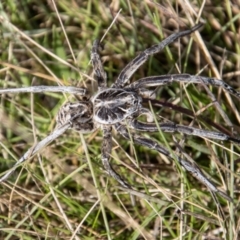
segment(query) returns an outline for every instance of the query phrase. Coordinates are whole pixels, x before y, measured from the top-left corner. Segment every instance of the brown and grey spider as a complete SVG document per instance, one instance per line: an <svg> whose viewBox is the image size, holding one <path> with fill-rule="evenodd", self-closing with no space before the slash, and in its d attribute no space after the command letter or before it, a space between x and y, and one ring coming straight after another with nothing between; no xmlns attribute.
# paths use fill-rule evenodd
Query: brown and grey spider
<svg viewBox="0 0 240 240"><path fill-rule="evenodd" d="M134 58L121 72L115 82L111 87L107 87L107 77L102 65L98 51L99 45L99 41L94 42L91 53L91 59L95 75L98 85L98 92L86 101L80 101L73 103L69 102L62 106L57 117L57 124L56 128L51 134L28 150L5 175L0 178L0 182L6 180L13 171L23 162L35 154L41 149L62 134L68 129L73 129L80 132L85 133L101 128L103 132L102 155L102 162L106 172L121 184L124 188L132 188L129 184L114 170L109 162L112 148L112 130L113 128L125 138L143 146L153 149L173 160L177 160L181 166L209 188L209 190L222 196L229 201L233 200L228 195L218 189L203 173L196 164L180 157L174 155L156 141L143 137L139 134L129 131L134 130L142 132L158 132L159 128L164 132L178 132L189 135L193 135L205 138L230 141L240 144L240 139L225 134L220 132L210 131L182 125L171 123L163 123L155 124L152 112L142 106L142 98L150 96L152 92L146 89L149 87L157 87L176 82L182 82L212 85L220 87L240 99L240 93L221 80L205 77L195 76L187 74L181 74L154 76L143 78L130 84L127 83L134 73L150 56L159 52L166 46L179 38L190 34L200 28L203 24L199 24L188 30L174 33L158 44L147 49ZM61 92L75 94L81 96L86 96L86 89L82 88L53 86L38 86L12 89L1 89L0 94L7 93L12 93L29 92L33 93L40 92ZM142 122L137 119L144 114L147 118L147 122Z"/></svg>

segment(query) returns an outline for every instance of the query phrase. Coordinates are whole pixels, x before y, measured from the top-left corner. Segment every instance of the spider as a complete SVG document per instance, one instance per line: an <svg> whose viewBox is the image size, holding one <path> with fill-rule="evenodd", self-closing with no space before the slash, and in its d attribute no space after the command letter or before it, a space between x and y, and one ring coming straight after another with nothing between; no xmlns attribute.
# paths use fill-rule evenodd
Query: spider
<svg viewBox="0 0 240 240"><path fill-rule="evenodd" d="M157 87L176 82L203 84L221 87L238 98L240 98L240 93L223 81L213 78L183 74L166 75L146 77L132 83L128 84L129 80L137 69L152 55L158 53L165 47L179 38L189 35L200 28L203 24L200 23L188 30L178 32L172 34L161 42L145 50L132 60L126 66L120 73L114 84L110 87L107 86L107 76L102 64L98 51L100 44L97 39L93 44L91 55L91 60L98 85L98 92L87 100L75 102L69 102L63 105L60 109L56 119L57 124L55 129L51 134L28 150L15 164L7 173L0 178L0 182L6 180L15 169L23 162L34 155L41 149L62 134L68 129L72 129L84 133L91 132L99 128L103 131L102 155L101 157L104 168L108 174L112 177L124 188L132 188L113 168L110 163L110 159L112 147L112 129L114 128L122 137L135 143L157 151L172 160L176 160L186 171L190 173L201 182L206 185L211 192L217 193L229 201L233 201L227 194L221 191L209 180L195 163L181 157L177 156L154 140L142 136L135 132L158 132L159 128L164 132L179 132L188 135L193 135L208 139L225 140L231 141L240 144L240 139L220 132L211 131L173 123L155 123L153 114L149 109L142 107L142 102L143 98L150 97L154 98L152 91L148 90L149 87ZM10 89L1 89L0 94L26 92L36 93L39 92L61 92L74 94L86 98L87 90L83 88L70 87L64 86L34 86L32 87ZM148 120L145 122L138 120L138 117L143 115Z"/></svg>

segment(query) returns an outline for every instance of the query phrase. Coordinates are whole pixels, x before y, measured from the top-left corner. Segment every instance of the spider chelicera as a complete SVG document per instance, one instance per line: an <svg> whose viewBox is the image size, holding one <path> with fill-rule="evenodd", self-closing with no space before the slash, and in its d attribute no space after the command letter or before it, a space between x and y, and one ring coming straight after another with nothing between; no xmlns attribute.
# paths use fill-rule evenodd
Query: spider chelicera
<svg viewBox="0 0 240 240"><path fill-rule="evenodd" d="M129 84L127 83L134 73L150 56L159 52L166 46L179 38L190 34L200 28L203 24L197 24L191 29L172 34L161 42L149 48L142 52L129 63L120 73L114 84L110 87L107 86L107 75L103 68L98 51L99 45L99 40L94 42L91 53L91 59L95 75L98 85L98 89L97 93L87 100L73 103L69 102L63 105L59 111L57 118L57 125L55 129L51 134L28 150L5 175L0 178L0 182L6 180L13 171L23 162L35 154L41 149L62 134L68 129L72 129L84 133L92 132L98 128L101 128L103 132L102 155L102 162L106 172L127 189L132 187L114 170L109 162L112 148L112 131L113 127L123 138L134 141L133 142L157 151L172 160L177 160L181 166L209 188L209 190L220 195L229 201L233 201L228 195L218 189L203 173L197 165L193 162L175 155L156 141L142 136L131 130L143 132L158 132L159 128L164 132L178 132L189 135L193 135L205 138L230 141L240 144L240 139L220 132L210 131L172 123L163 123L155 124L152 112L142 106L142 99L146 97L153 97L152 91L148 90L149 87L157 87L176 82L193 83L211 85L220 87L240 99L240 93L221 80L206 77L183 74L166 75L146 77ZM32 87L9 89L1 89L0 94L6 93L37 92L61 92L75 94L81 97L86 97L87 90L83 88L60 86L36 86ZM146 115L147 122L139 121L138 116Z"/></svg>

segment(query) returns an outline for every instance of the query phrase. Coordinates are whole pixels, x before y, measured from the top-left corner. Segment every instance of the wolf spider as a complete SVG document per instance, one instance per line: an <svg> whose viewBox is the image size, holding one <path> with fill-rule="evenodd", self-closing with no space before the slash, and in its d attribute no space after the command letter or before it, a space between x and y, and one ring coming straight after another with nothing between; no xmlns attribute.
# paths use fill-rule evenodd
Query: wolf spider
<svg viewBox="0 0 240 240"><path fill-rule="evenodd" d="M173 154L157 142L130 131L135 130L142 132L158 132L159 128L164 132L179 132L188 135L193 135L205 138L230 141L240 144L240 139L228 135L220 132L211 131L173 123L163 123L155 124L152 112L142 106L142 98L149 97L152 93L147 87L158 87L174 82L191 83L211 85L220 87L240 99L240 93L235 90L225 82L212 78L182 74L152 76L143 78L130 84L127 84L129 80L137 69L153 55L159 52L165 47L179 38L190 34L200 28L203 24L197 24L191 29L174 33L159 43L143 51L129 63L126 66L120 73L116 81L111 87L107 87L107 75L103 68L98 50L99 46L99 40L94 42L91 53L91 59L95 75L98 85L98 92L86 101L80 101L73 103L69 102L63 105L60 109L56 119L57 125L55 129L51 134L28 150L5 175L0 178L0 182L6 180L13 171L23 162L35 154L42 148L62 134L68 129L73 129L80 132L85 133L91 132L99 128L103 130L102 156L102 163L106 172L116 180L119 184L125 188L132 188L129 184L114 170L109 162L112 148L112 130L113 128L124 138L138 144L157 151L172 160L176 160L185 170L189 172L201 182L207 186L209 190L220 195L229 201L233 201L228 195L218 189L203 173L196 164ZM87 91L83 88L54 86L35 86L30 87L11 89L1 89L0 94L7 93L12 93L29 92L33 93L40 92L61 92L75 94L82 97L86 95ZM137 119L142 115L146 116L147 122L143 122Z"/></svg>

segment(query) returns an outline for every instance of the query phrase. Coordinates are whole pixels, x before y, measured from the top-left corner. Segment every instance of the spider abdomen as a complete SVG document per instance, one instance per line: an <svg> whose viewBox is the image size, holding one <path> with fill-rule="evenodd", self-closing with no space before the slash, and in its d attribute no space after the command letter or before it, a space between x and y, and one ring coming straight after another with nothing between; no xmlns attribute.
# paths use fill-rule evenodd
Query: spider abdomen
<svg viewBox="0 0 240 240"><path fill-rule="evenodd" d="M93 117L95 121L101 124L115 124L122 121L137 111L141 105L142 100L136 92L132 91L128 91L123 89L114 88L112 89L107 89L102 91L93 97L92 102L93 102L94 110L94 115Z"/></svg>
<svg viewBox="0 0 240 240"><path fill-rule="evenodd" d="M71 126L74 130L79 131L83 133L87 133L93 131L94 129L94 125L92 119L93 109L92 102L80 101L75 103L69 102L68 102L62 106L58 113L56 121L58 126L61 126L67 123L67 122L71 122Z"/></svg>

